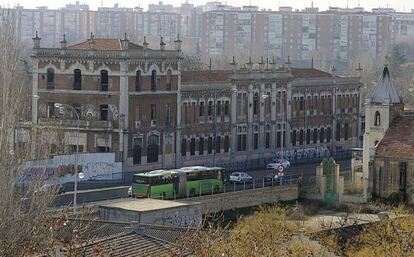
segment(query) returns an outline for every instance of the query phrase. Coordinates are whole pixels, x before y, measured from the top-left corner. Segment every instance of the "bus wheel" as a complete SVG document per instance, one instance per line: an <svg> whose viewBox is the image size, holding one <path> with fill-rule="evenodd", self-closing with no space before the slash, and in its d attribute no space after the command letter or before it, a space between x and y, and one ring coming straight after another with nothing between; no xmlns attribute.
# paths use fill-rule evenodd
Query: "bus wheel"
<svg viewBox="0 0 414 257"><path fill-rule="evenodd" d="M220 191L220 187L217 185L215 185L214 188L214 193L219 193Z"/></svg>
<svg viewBox="0 0 414 257"><path fill-rule="evenodd" d="M166 199L166 194L167 193L163 192L161 193L161 197L163 200Z"/></svg>
<svg viewBox="0 0 414 257"><path fill-rule="evenodd" d="M189 192L190 196L195 196L196 192L194 188L191 188Z"/></svg>

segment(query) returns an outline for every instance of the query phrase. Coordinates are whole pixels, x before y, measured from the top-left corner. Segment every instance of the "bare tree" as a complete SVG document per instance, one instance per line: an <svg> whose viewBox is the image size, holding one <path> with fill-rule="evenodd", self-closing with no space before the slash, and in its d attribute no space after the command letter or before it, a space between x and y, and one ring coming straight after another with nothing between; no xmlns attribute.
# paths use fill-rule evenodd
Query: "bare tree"
<svg viewBox="0 0 414 257"><path fill-rule="evenodd" d="M21 60L21 49L17 38L15 24L15 15L11 12L6 12L0 22L0 195L0 256L19 256L38 251L44 243L49 228L45 218L48 207L54 196L53 190L40 191L43 182L42 175L33 177L30 183L22 183L21 165L31 158L31 143L15 145L15 133L30 109L30 96L28 75L24 68L24 64ZM35 155L40 156L47 153L48 149L38 145Z"/></svg>

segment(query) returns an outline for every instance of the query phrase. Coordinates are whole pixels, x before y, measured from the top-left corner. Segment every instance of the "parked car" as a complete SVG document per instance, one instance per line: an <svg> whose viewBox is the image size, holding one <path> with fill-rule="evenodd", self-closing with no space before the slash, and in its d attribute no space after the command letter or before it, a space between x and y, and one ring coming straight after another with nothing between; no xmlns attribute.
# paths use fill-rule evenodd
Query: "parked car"
<svg viewBox="0 0 414 257"><path fill-rule="evenodd" d="M230 176L229 181L233 183L239 183L248 182L252 182L254 178L245 172L233 172Z"/></svg>
<svg viewBox="0 0 414 257"><path fill-rule="evenodd" d="M273 162L268 164L267 165L267 169L278 169L280 165L281 166L285 169L291 166L290 162L288 160L285 159L281 160L273 160Z"/></svg>

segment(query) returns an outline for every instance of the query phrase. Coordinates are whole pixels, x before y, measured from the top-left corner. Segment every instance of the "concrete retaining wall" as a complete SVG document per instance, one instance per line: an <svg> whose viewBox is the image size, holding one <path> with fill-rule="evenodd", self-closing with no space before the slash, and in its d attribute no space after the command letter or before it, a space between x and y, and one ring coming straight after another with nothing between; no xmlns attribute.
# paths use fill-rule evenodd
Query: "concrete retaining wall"
<svg viewBox="0 0 414 257"><path fill-rule="evenodd" d="M128 186L119 186L121 187L116 187L100 189L88 190L83 191L79 191L77 195L77 203L80 204L88 202L107 200L111 199L124 198L128 198ZM68 192L60 195L55 199L53 206L70 206L73 202L73 192Z"/></svg>
<svg viewBox="0 0 414 257"><path fill-rule="evenodd" d="M250 207L268 203L275 203L281 201L290 201L298 199L298 189L297 185L287 185L289 186L268 187L251 190L226 193L197 197L186 199L180 199L180 202L197 202L201 204L204 214L239 208Z"/></svg>

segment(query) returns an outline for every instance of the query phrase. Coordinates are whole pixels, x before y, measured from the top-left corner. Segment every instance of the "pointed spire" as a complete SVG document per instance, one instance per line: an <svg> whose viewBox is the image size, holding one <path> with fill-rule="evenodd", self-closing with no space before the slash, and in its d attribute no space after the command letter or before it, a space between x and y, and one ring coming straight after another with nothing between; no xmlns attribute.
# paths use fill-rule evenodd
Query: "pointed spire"
<svg viewBox="0 0 414 257"><path fill-rule="evenodd" d="M175 45L175 50L180 51L181 49L182 40L181 42L180 37L179 33L178 32L177 37L178 38L174 41Z"/></svg>
<svg viewBox="0 0 414 257"><path fill-rule="evenodd" d="M36 48L40 48L40 43L41 39L38 35L38 31L36 29L35 36L36 37L32 38L33 42L33 48L38 49Z"/></svg>
<svg viewBox="0 0 414 257"><path fill-rule="evenodd" d="M164 41L163 42L163 38L161 35L160 46L160 50L163 51L165 50L165 45L166 45Z"/></svg>
<svg viewBox="0 0 414 257"><path fill-rule="evenodd" d="M372 103L398 104L402 103L401 97L399 95L397 90L392 81L390 73L387 65L386 64L383 70L381 78L372 94L371 93L370 99Z"/></svg>
<svg viewBox="0 0 414 257"><path fill-rule="evenodd" d="M66 48L67 41L66 40L65 34L63 34L63 37L61 42L60 40L60 45L62 49Z"/></svg>

